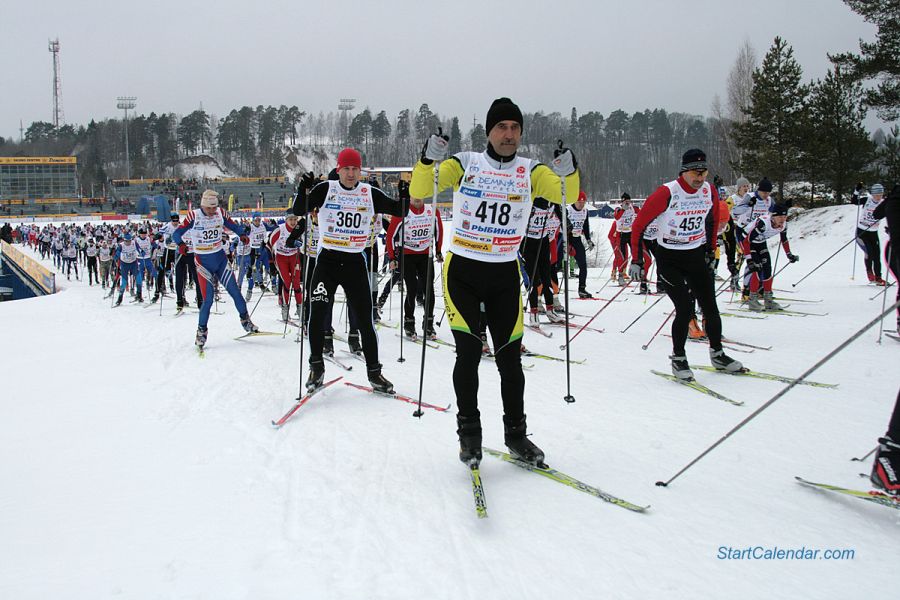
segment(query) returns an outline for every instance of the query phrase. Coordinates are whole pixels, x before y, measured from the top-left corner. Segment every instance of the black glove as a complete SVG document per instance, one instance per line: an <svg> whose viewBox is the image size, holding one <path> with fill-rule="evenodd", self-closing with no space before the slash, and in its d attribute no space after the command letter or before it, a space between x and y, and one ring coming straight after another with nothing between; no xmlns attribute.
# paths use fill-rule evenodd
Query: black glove
<svg viewBox="0 0 900 600"><path fill-rule="evenodd" d="M707 251L705 254L705 263L710 273L715 274L716 268L716 260L714 251Z"/></svg>
<svg viewBox="0 0 900 600"><path fill-rule="evenodd" d="M858 194L860 192L864 189L864 185L863 182L858 182L856 185L855 190Z"/></svg>
<svg viewBox="0 0 900 600"><path fill-rule="evenodd" d="M752 273L759 273L761 270L761 265L755 261L751 258L747 258L745 262L747 270Z"/></svg>
<svg viewBox="0 0 900 600"><path fill-rule="evenodd" d="M305 191L310 189L320 182L315 176L313 172L309 170L309 172L304 173L301 177L298 188Z"/></svg>
<svg viewBox="0 0 900 600"><path fill-rule="evenodd" d="M756 194L752 195L748 203L748 204L751 208L755 206L757 200L757 196L755 195Z"/></svg>
<svg viewBox="0 0 900 600"><path fill-rule="evenodd" d="M793 254L789 252L789 253L786 254L786 256L790 262L790 263L794 263L799 261L799 256Z"/></svg>

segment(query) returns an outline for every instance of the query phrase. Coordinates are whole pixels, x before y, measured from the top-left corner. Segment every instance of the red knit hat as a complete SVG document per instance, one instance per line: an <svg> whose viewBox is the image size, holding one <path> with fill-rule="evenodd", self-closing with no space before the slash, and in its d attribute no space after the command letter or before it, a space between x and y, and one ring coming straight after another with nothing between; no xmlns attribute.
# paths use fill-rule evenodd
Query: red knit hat
<svg viewBox="0 0 900 600"><path fill-rule="evenodd" d="M338 154L337 161L337 168L340 169L344 167L354 167L361 168L361 157L359 152L352 148L345 148Z"/></svg>

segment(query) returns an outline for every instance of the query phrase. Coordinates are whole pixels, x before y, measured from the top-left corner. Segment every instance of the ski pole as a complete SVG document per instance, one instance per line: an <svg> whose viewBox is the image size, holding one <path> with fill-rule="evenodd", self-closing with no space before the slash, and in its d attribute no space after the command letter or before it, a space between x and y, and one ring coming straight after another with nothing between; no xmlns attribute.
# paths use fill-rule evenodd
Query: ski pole
<svg viewBox="0 0 900 600"><path fill-rule="evenodd" d="M648 312L666 296L661 295L635 319L624 329L619 332L624 333L629 329Z"/></svg>
<svg viewBox="0 0 900 600"><path fill-rule="evenodd" d="M869 298L870 301L875 299L883 294L886 294L887 289L894 285L894 283L887 283L882 289L882 290L872 297Z"/></svg>
<svg viewBox="0 0 900 600"><path fill-rule="evenodd" d="M851 462L863 462L870 456L878 450L879 446L875 446L873 449L860 458L851 458Z"/></svg>
<svg viewBox="0 0 900 600"><path fill-rule="evenodd" d="M879 344L883 343L882 342L884 328L883 317L879 321L879 334L877 342ZM887 294L885 293L882 300L882 312L884 313L885 310ZM888 267L886 276L889 280L891 272Z"/></svg>
<svg viewBox="0 0 900 600"><path fill-rule="evenodd" d="M432 225L431 242L429 246L428 261L426 267L426 276L424 281L425 289L423 312L425 316L423 320L423 336L419 380L418 405L412 416L419 418L423 417L422 402L424 383L425 358L428 345L427 342L428 338L427 333L429 308L431 312L431 327L433 327L433 266L436 241L435 236L437 232L437 202L440 166L442 161L437 160L434 165L432 208ZM405 222L406 215L402 216Z"/></svg>
<svg viewBox="0 0 900 600"><path fill-rule="evenodd" d="M852 266L851 281L855 280L856 257L857 249L858 244L854 244L854 249ZM861 207L861 202L859 202L860 198L857 196L857 218L856 223L859 224L859 219ZM858 240L858 231L859 233L858 226L855 230L854 241Z"/></svg>
<svg viewBox="0 0 900 600"><path fill-rule="evenodd" d="M405 262L404 258L405 250L405 214L400 224L400 255L399 259L400 275L400 305L400 355L396 361L402 363L406 360L403 355L404 343L405 297L406 290L405 279ZM421 412L418 408L416 412Z"/></svg>
<svg viewBox="0 0 900 600"><path fill-rule="evenodd" d="M792 287L795 287L835 256L849 245L855 242L856 238L855 237L846 243L840 248L822 262L806 275L798 281L792 284L791 283Z"/></svg>
<svg viewBox="0 0 900 600"><path fill-rule="evenodd" d="M900 300L864 326L837 347L816 363L800 376L792 381L774 396L728 432L679 471L667 481L656 481L657 486L666 487L673 481L739 430L801 382L858 338L864 333L879 322L888 314L900 306Z"/></svg>
<svg viewBox="0 0 900 600"><path fill-rule="evenodd" d="M676 313L674 308L667 316L666 318L657 330L646 344L642 345L642 350L647 350L649 346L654 340L668 321Z"/></svg>
<svg viewBox="0 0 900 600"><path fill-rule="evenodd" d="M570 404L575 402L575 397L571 394L570 353L570 340L569 317L569 270L571 257L569 253L568 224L568 210L565 174L557 173L560 179L561 191L561 202L560 206L561 218L561 228L563 236L564 260L563 271L564 275L565 315L565 335L566 341L564 347L566 354L565 360L566 368L566 394L563 401ZM559 152L563 153L563 142L560 138L558 145Z"/></svg>
<svg viewBox="0 0 900 600"><path fill-rule="evenodd" d="M566 344L560 346L560 350L565 350L578 336L582 332L589 326L591 322L617 298L621 293L627 289L627 286L622 286L616 294L611 298L592 316L590 320L586 323L568 340ZM567 331L570 328L566 327Z"/></svg>

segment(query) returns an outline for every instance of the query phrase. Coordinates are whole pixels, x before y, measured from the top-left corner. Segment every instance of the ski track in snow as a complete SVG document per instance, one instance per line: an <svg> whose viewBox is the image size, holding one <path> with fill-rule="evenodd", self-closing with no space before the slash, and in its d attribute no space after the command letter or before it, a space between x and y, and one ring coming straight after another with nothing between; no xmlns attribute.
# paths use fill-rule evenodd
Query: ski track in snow
<svg viewBox="0 0 900 600"><path fill-rule="evenodd" d="M661 336L640 350L672 308L665 298L625 334L618 333L654 300L625 292L590 324L607 333L585 331L572 343L571 356L588 362L571 366L573 405L565 404L565 364L537 359L525 378L529 430L552 466L624 499L653 507L638 515L487 456L481 467L489 518L476 520L469 476L457 459L454 410L412 418L413 405L336 384L311 399L278 431L269 424L291 408L306 373L292 327L286 335L232 340L242 333L232 302L219 303L224 315L212 315L206 358L200 361L193 347L196 312L172 320L175 299L165 298L163 308L126 304L113 311L98 287L62 279L56 296L0 304L5 336L0 434L0 598L468 598L721 597L725 588L734 597L856 597L880 590L878 575L897 569L899 520L893 511L798 486L793 475L863 490L868 484L856 474L871 467L848 460L869 450L884 432L897 391L899 344L871 330L809 378L841 385L836 391L799 386L665 489L656 487L776 393L784 384L697 371L697 380L746 405L735 407L649 374L651 368L667 372L671 341ZM807 212L788 226L793 251L802 257L775 280L781 295L825 300L808 308L828 317L722 318L726 337L774 349L733 355L752 369L786 375L800 374L881 311L857 253L856 280L850 281L853 249L847 248L794 290L795 282L853 236L856 208L845 206ZM722 547L853 548L857 555L850 561L722 561L715 556ZM417 397L421 347L404 341L405 364L398 363L400 339L387 329L378 333L384 373L400 393ZM485 446L503 448L497 366L484 360L478 374ZM424 401L442 405L452 402L453 349L427 349ZM282 332L274 295L266 294L253 317L262 330ZM525 343L534 351L563 357L564 329L548 339L526 331ZM349 373L326 363L326 377L365 384L362 362ZM608 255L608 220L594 219L600 265ZM587 289L595 294L607 281L609 267L592 269ZM571 311L592 316L605 302L571 300ZM400 322L399 294L395 289L384 318ZM690 361L706 365L706 348L688 344ZM343 334L345 316L335 311L335 329ZM607 299L619 289L610 283L601 294ZM446 318L438 334L452 340Z"/></svg>

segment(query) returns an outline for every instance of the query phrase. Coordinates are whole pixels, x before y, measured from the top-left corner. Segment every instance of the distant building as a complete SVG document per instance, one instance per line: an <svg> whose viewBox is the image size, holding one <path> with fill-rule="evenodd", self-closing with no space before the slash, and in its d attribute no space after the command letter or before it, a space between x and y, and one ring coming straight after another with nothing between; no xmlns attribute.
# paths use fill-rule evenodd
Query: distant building
<svg viewBox="0 0 900 600"><path fill-rule="evenodd" d="M0 200L5 204L40 204L55 203L62 199L74 199L78 197L77 169L77 157L0 157Z"/></svg>

